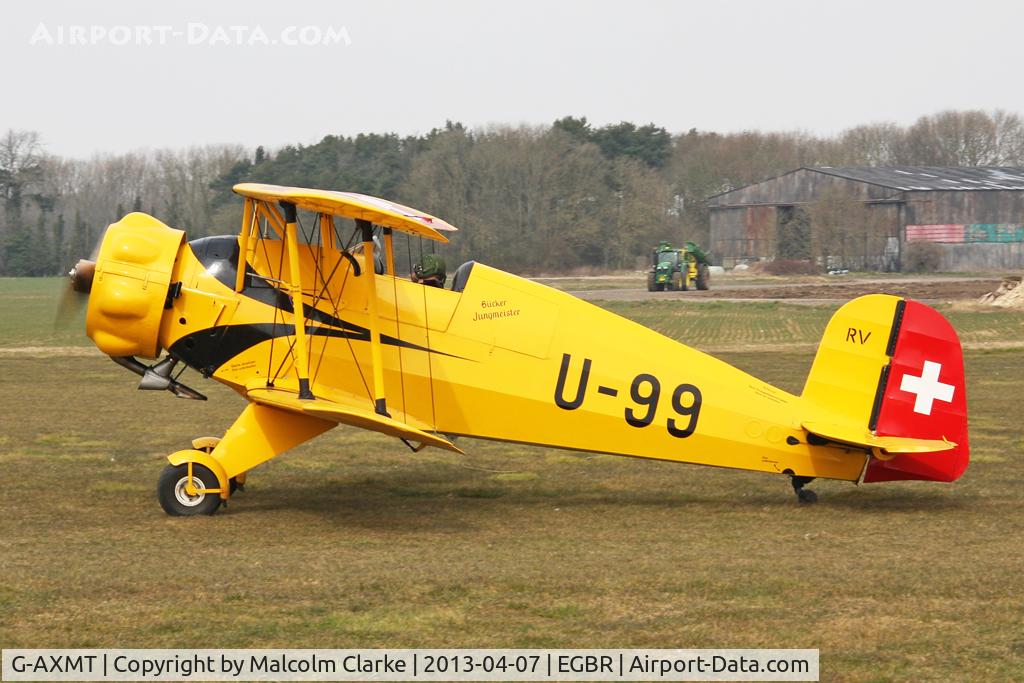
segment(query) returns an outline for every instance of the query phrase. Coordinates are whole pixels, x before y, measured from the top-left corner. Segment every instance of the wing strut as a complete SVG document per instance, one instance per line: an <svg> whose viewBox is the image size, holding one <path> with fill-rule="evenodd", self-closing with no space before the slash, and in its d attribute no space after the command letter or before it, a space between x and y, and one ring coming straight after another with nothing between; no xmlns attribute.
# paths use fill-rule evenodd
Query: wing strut
<svg viewBox="0 0 1024 683"><path fill-rule="evenodd" d="M384 238L384 245L385 249L387 273L393 277L397 276L396 275L394 259L393 232L391 228L385 227L382 230Z"/></svg>
<svg viewBox="0 0 1024 683"><path fill-rule="evenodd" d="M294 203L281 201L281 207L284 214L285 232L289 262L290 285L293 310L295 333L295 352L299 381L299 399L312 400L316 398L311 391L309 379L309 358L306 335L306 323L305 319L298 246L296 207Z"/></svg>
<svg viewBox="0 0 1024 683"><path fill-rule="evenodd" d="M244 288L249 242L255 221L254 199L246 198L244 204L241 229L240 232L239 257L236 269L236 275L235 292L242 292Z"/></svg>
<svg viewBox="0 0 1024 683"><path fill-rule="evenodd" d="M334 218L332 214L320 213L321 223L321 233L322 253L328 253L337 249L336 244L336 238Z"/></svg>
<svg viewBox="0 0 1024 683"><path fill-rule="evenodd" d="M375 412L379 415L391 417L387 410L384 388L381 346L377 306L375 257L372 222L357 218L356 222L362 234L365 272L368 277L367 286L372 372L373 372L373 395Z"/></svg>

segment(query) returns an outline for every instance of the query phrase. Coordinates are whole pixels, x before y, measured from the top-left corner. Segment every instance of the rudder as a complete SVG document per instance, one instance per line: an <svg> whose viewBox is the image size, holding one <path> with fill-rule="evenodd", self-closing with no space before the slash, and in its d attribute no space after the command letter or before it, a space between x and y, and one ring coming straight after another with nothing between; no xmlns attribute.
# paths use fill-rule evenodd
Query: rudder
<svg viewBox="0 0 1024 683"><path fill-rule="evenodd" d="M924 304L887 295L870 295L853 300L838 310L828 324L803 392L807 413L804 425L810 433L823 434L815 425L828 425L831 433L863 435L839 440L871 448L874 455L869 461L862 481L869 482L912 479L950 481L957 479L967 467L969 452L962 352L957 334L941 314ZM881 442L897 444L889 453L876 446Z"/></svg>

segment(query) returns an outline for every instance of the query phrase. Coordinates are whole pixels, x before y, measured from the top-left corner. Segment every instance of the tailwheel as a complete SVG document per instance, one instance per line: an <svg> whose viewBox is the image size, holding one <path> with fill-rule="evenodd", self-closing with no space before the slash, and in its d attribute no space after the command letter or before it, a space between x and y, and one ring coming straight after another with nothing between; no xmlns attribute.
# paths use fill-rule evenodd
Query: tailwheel
<svg viewBox="0 0 1024 683"><path fill-rule="evenodd" d="M800 504L812 504L817 502L818 497L815 491L808 489L802 489L797 492L797 497Z"/></svg>
<svg viewBox="0 0 1024 683"><path fill-rule="evenodd" d="M192 480L193 486L189 487L188 463L175 466L167 465L159 477L157 490L159 503L166 513L172 516L213 515L222 503L219 493L202 491L204 489L219 490L219 483L215 474L206 467L196 463L192 463Z"/></svg>
<svg viewBox="0 0 1024 683"><path fill-rule="evenodd" d="M800 504L812 504L817 502L818 498L816 493L809 489L804 488L807 484L814 480L814 477L799 476L793 475L791 481L794 491Z"/></svg>

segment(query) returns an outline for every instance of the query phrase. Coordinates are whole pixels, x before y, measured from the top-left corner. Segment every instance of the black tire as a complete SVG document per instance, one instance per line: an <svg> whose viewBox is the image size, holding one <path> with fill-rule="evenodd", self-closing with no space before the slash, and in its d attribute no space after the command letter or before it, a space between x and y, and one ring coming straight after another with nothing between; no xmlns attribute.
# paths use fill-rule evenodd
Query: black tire
<svg viewBox="0 0 1024 683"><path fill-rule="evenodd" d="M697 290L705 291L709 289L709 284L710 276L708 266L705 264L698 265L696 280L695 278Z"/></svg>
<svg viewBox="0 0 1024 683"><path fill-rule="evenodd" d="M813 490L807 489L800 489L797 493L798 502L804 505L808 505L816 503L818 499L817 495Z"/></svg>
<svg viewBox="0 0 1024 683"><path fill-rule="evenodd" d="M191 498L182 488L188 475L188 464L175 466L168 465L162 472L158 481L157 494L161 506L168 515L177 516L212 515L218 510L222 501L218 493L207 493ZM214 489L219 488L219 483L215 475L205 466L193 463L193 478L200 480L203 488Z"/></svg>
<svg viewBox="0 0 1024 683"><path fill-rule="evenodd" d="M652 272L647 274L647 291L651 292L656 291L657 286L655 280L655 274Z"/></svg>

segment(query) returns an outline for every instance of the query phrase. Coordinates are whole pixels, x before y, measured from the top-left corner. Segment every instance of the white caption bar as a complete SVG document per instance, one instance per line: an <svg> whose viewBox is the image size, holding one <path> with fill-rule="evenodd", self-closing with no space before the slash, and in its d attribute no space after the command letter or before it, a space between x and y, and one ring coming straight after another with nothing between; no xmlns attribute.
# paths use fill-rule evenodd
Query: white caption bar
<svg viewBox="0 0 1024 683"><path fill-rule="evenodd" d="M568 649L552 650L530 649L160 649L7 649L2 652L2 681L268 681L548 681L817 681L819 677L819 651L815 649Z"/></svg>

